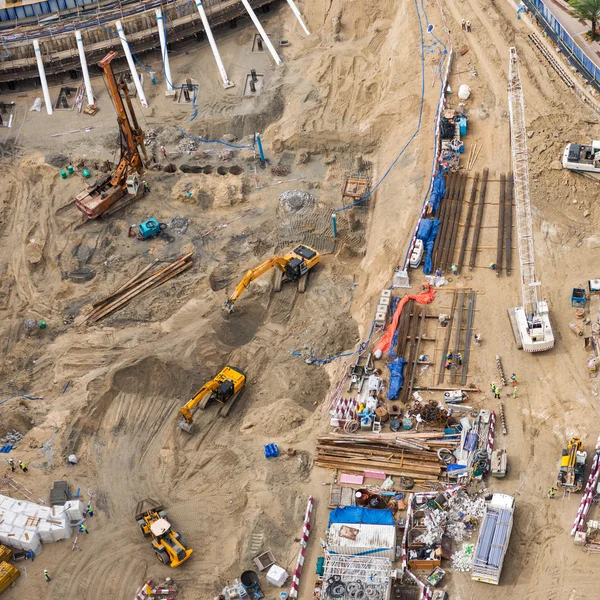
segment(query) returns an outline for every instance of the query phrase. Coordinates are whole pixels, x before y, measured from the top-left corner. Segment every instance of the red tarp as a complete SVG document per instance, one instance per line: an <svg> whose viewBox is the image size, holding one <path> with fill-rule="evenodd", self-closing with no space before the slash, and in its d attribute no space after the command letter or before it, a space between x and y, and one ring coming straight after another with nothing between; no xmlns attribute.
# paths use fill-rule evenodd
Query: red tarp
<svg viewBox="0 0 600 600"><path fill-rule="evenodd" d="M386 329L385 333L375 348L375 350L381 350L382 352L386 352L390 349L393 337L398 325L399 319L404 306L411 299L412 299L421 304L428 304L432 302L435 296L435 290L427 283L421 284L422 291L418 294L408 295L402 298L395 311L392 321Z"/></svg>

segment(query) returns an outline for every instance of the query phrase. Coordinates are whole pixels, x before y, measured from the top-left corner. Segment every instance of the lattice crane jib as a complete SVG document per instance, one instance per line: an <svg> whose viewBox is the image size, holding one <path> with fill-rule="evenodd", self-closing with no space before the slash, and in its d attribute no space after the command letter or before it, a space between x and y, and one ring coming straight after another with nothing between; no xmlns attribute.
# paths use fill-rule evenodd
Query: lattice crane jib
<svg viewBox="0 0 600 600"><path fill-rule="evenodd" d="M512 160L514 176L514 195L516 207L518 243L520 266L523 307L527 313L536 312L537 306L539 283L536 281L529 183L528 164L527 135L525 124L525 112L524 99L517 57L516 48L510 48L508 88Z"/></svg>

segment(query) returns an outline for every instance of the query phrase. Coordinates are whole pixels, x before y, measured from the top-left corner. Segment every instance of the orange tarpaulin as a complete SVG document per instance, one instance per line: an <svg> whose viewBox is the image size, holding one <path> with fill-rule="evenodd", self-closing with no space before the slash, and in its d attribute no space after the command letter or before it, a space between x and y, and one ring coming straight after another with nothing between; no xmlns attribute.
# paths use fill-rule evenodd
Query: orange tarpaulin
<svg viewBox="0 0 600 600"><path fill-rule="evenodd" d="M408 295L402 298L395 311L392 321L386 329L385 333L375 348L375 350L381 350L382 352L386 352L390 349L393 337L398 325L399 319L404 306L411 299L412 299L421 304L428 304L432 302L435 296L435 290L427 283L423 283L421 286L423 291L417 294Z"/></svg>

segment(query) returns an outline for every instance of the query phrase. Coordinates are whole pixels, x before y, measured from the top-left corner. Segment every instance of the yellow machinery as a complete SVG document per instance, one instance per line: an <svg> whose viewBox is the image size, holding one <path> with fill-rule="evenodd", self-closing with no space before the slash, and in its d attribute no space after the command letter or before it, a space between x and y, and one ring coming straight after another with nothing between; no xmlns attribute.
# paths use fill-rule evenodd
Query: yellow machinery
<svg viewBox="0 0 600 600"><path fill-rule="evenodd" d="M146 537L151 538L154 551L159 561L172 567L177 567L187 560L194 550L186 548L182 535L172 529L163 506L150 498L138 503L135 517L142 534Z"/></svg>
<svg viewBox="0 0 600 600"><path fill-rule="evenodd" d="M223 405L220 411L220 416L226 417L245 386L246 382L245 374L239 369L231 366L226 366L212 379L203 385L191 400L179 410L183 418L179 423L178 426L188 433L192 433L194 424L193 419L193 411L197 406L204 410L212 398Z"/></svg>
<svg viewBox="0 0 600 600"><path fill-rule="evenodd" d="M288 281L298 281L298 290L301 294L305 291L310 270L320 262L321 256L316 250L305 245L300 245L283 256L274 256L256 268L248 271L231 296L224 304L224 310L229 313L234 312L234 303L250 283L272 269L277 267L273 288L275 292L281 291L282 284Z"/></svg>
<svg viewBox="0 0 600 600"><path fill-rule="evenodd" d="M565 489L570 492L577 492L582 490L585 467L587 456L587 452L583 451L583 447L580 438L572 438L569 443L567 448L562 450L562 454L559 473L557 480L557 486Z"/></svg>

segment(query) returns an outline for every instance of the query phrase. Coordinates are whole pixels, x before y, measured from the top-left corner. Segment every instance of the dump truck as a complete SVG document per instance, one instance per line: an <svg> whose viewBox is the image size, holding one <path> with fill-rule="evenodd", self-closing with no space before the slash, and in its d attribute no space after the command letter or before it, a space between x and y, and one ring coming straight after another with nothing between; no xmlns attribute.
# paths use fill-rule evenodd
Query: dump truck
<svg viewBox="0 0 600 600"><path fill-rule="evenodd" d="M193 550L186 547L185 542L181 534L173 530L163 506L153 499L149 498L138 502L135 518L143 535L150 539L157 558L161 563L175 567L179 566L191 556Z"/></svg>
<svg viewBox="0 0 600 600"><path fill-rule="evenodd" d="M504 494L493 494L492 498L486 508L486 512L481 525L473 562L472 575L472 580L499 585L503 563L508 547L512 528L515 503L514 497Z"/></svg>
<svg viewBox="0 0 600 600"><path fill-rule="evenodd" d="M561 462L557 479L557 487L562 488L570 492L578 492L582 489L585 467L588 453L583 450L583 446L580 438L573 437L570 441L566 449L562 450Z"/></svg>

